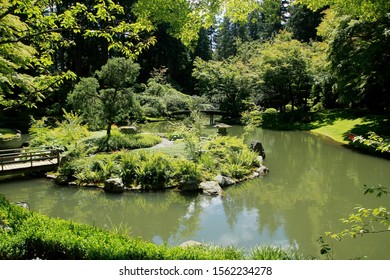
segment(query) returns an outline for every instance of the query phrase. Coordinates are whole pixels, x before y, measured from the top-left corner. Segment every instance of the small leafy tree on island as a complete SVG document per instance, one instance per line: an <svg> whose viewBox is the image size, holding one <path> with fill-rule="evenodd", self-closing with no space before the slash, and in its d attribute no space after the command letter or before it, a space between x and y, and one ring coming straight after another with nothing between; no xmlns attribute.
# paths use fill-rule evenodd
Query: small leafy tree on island
<svg viewBox="0 0 390 280"><path fill-rule="evenodd" d="M131 116L137 115L140 111L140 107L134 96L132 86L134 85L139 73L140 67L130 59L120 58L113 58L108 61L107 64L102 67L100 71L96 71L94 77L82 78L71 93L68 96L68 101L75 109L88 123L92 128L98 128L105 124L107 133L107 142L111 134L111 127L114 123L122 121Z"/></svg>

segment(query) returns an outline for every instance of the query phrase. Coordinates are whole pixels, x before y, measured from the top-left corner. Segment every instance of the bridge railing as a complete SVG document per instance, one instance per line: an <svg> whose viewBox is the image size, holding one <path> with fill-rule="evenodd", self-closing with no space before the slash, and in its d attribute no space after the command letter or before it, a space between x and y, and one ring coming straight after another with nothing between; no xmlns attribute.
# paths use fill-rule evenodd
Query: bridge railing
<svg viewBox="0 0 390 280"><path fill-rule="evenodd" d="M1 171L4 171L4 167L9 164L22 163L30 162L30 166L33 167L33 163L39 161L48 160L52 160L57 159L55 164L59 164L60 160L60 155L59 150L52 148L20 148L18 149L14 149L0 150L0 159Z"/></svg>

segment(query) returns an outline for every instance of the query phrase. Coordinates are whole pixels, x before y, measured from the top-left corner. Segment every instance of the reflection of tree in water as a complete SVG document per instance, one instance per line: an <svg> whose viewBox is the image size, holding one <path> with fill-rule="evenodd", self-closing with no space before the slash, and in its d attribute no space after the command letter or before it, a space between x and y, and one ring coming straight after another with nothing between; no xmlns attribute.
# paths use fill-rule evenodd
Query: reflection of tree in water
<svg viewBox="0 0 390 280"><path fill-rule="evenodd" d="M181 218L187 214L188 204L185 197L173 192L168 192L164 193L131 193L119 195L109 194L101 194L84 199L75 210L78 214L88 211L88 217L81 217L82 219L86 218L89 220L81 222L91 223L91 221L95 221L96 226L103 227L114 228L119 225L130 228L130 234L135 237L139 236L146 240L152 240L155 235L159 235L163 240L167 240L179 230Z"/></svg>
<svg viewBox="0 0 390 280"><path fill-rule="evenodd" d="M185 215L180 218L180 228L178 232L174 235L175 243L181 243L193 238L196 232L200 230L200 217L204 211L205 208L201 205L202 203L202 197L197 195L198 196L189 197L187 211Z"/></svg>

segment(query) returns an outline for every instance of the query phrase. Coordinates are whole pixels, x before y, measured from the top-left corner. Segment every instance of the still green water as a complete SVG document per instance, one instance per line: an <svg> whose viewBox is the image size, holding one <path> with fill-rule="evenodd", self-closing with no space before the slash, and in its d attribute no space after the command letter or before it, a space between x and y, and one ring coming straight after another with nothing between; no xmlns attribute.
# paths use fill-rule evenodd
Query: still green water
<svg viewBox="0 0 390 280"><path fill-rule="evenodd" d="M29 203L32 210L54 217L59 217L110 229L117 229L159 244L166 243L172 245L176 245L188 240L193 240L225 246L232 245L240 248L249 249L258 245L278 245L284 247L294 247L307 256L321 258L317 241L319 236L324 236L324 232L342 230L344 225L338 220L352 212L355 206L375 207L380 205L390 208L390 197L377 198L373 195L363 195L363 186L380 184L390 187L390 161L361 154L345 148L327 139L304 132L280 132L257 129L250 138L261 140L266 151L265 165L271 170L268 176L243 183L227 189L225 197L208 197L200 195L185 195L170 191L162 193L127 193L120 195L106 194L97 190L59 187L45 179L35 179L0 183L0 192L12 201L24 201ZM365 256L369 259L390 259L390 235L385 233L337 242L331 240L335 259L351 259ZM229 133L240 134L242 129L234 126Z"/></svg>

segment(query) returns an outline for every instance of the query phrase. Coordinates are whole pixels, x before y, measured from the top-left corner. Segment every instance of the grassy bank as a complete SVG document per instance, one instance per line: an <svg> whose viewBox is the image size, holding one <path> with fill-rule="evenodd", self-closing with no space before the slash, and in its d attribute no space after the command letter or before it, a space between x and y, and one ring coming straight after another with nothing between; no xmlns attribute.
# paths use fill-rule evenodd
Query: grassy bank
<svg viewBox="0 0 390 280"><path fill-rule="evenodd" d="M286 130L309 131L328 137L342 144L348 144L349 142L348 135L351 133L364 136L373 131L379 135L390 136L390 120L389 116L376 115L368 114L366 111L342 109L336 109L334 110L326 110L319 112L303 112L299 111L289 112L285 114L276 113L263 115L262 127L275 130Z"/></svg>
<svg viewBox="0 0 390 280"><path fill-rule="evenodd" d="M348 145L349 141L347 137L348 132L353 131L357 127L366 125L370 123L362 118L352 119L348 119L338 118L331 123L323 125L311 130L311 132L325 136L330 138L337 142Z"/></svg>
<svg viewBox="0 0 390 280"><path fill-rule="evenodd" d="M390 128L389 126L390 122L389 118L385 116L365 114L364 112L352 110L328 110L321 112L315 114L311 123L312 128L311 131L328 137L342 144L347 144L350 142L348 136L350 133L364 136L373 131L381 135L390 136Z"/></svg>
<svg viewBox="0 0 390 280"><path fill-rule="evenodd" d="M278 248L267 246L255 248L246 254L242 250L230 247L226 248L206 245L187 247L172 247L165 245L158 245L125 235L117 234L113 232L86 225L76 223L59 219L50 218L41 214L29 211L8 201L0 194L0 259L74 259L137 260L231 260L254 259L302 259L303 257L295 252Z"/></svg>

